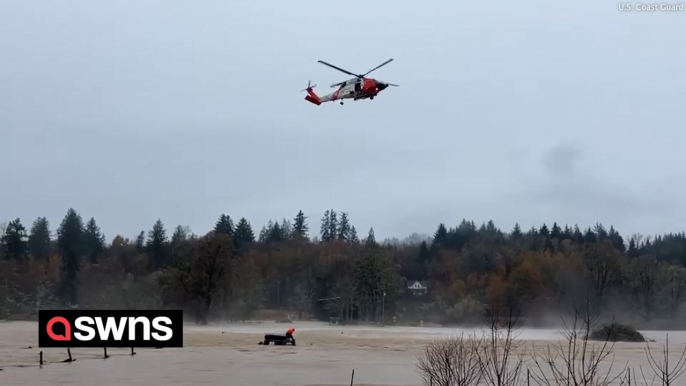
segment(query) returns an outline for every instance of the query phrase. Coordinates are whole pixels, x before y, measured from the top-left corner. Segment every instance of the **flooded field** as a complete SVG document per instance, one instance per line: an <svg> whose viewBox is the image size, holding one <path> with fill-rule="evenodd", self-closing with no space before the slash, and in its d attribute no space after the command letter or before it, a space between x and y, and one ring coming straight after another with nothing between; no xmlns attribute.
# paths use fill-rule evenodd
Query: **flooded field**
<svg viewBox="0 0 686 386"><path fill-rule="evenodd" d="M40 368L36 322L8 322L0 324L0 385L50 385L61 384L91 386L122 385L197 385L201 384L281 386L350 385L351 370L355 369L355 385L422 385L422 380L415 367L415 359L425 343L435 338L479 331L447 328L377 327L343 327L311 322L295 322L297 346L258 346L264 334L270 332L284 332L291 324L261 323L246 323L203 326L188 325L184 327L184 347L176 349L136 349L136 355L130 356L130 349L108 349L109 358L103 359L103 349L72 349L72 354L76 361L71 363L59 363L68 357L65 349L43 349L45 364ZM533 346L538 353L548 344L557 344L560 337L558 330L538 330L524 329L519 332L520 350L529 360ZM627 364L638 369L641 365L648 375L649 369L642 343L617 343L614 348L615 367L620 368ZM668 333L671 351L670 362L676 363L686 343L686 332L673 332ZM661 351L666 332L654 331L643 331L644 335L657 341L650 344L657 359L661 359ZM686 375L676 383L686 384Z"/></svg>

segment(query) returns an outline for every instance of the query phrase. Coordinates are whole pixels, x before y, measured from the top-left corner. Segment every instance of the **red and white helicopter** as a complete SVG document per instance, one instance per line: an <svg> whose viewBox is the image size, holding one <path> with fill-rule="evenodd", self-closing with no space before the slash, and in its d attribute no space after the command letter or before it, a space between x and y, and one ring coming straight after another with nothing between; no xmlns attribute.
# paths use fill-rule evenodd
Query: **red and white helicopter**
<svg viewBox="0 0 686 386"><path fill-rule="evenodd" d="M308 80L308 87L302 91L306 91L309 93L304 99L319 106L321 103L339 100L342 106L344 99L351 99L355 101L361 99L368 99L373 100L375 96L389 86L393 86L398 87L398 85L381 81L371 78L365 77L370 73L394 60L390 59L362 75L355 74L326 62L319 60L318 62L347 74L356 77L349 80L331 85L332 88L339 87L335 92L322 96L318 96L313 90L316 85L312 86Z"/></svg>

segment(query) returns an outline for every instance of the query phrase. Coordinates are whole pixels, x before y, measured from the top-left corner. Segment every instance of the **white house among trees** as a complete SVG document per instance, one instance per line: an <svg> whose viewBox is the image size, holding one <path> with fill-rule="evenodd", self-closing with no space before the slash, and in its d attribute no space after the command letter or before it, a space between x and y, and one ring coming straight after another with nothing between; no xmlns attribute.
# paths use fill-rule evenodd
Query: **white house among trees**
<svg viewBox="0 0 686 386"><path fill-rule="evenodd" d="M412 284L408 283L408 290L414 295L425 295L427 292L427 286L428 282L424 281L414 281Z"/></svg>

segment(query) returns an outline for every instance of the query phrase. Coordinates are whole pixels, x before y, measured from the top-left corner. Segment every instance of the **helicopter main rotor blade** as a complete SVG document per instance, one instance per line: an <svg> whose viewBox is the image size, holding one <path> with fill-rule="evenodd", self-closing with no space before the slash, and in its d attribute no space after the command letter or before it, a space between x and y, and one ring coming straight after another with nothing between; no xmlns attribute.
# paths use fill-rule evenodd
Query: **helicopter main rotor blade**
<svg viewBox="0 0 686 386"><path fill-rule="evenodd" d="M393 59L390 59L385 62L370 70L362 76L365 76L383 66L384 66L393 61Z"/></svg>
<svg viewBox="0 0 686 386"><path fill-rule="evenodd" d="M384 84L382 85L390 86L399 87L399 85L391 83L386 82L381 80L377 80L377 83Z"/></svg>
<svg viewBox="0 0 686 386"><path fill-rule="evenodd" d="M325 65L338 70L349 75L356 77L361 77L360 75L356 74L353 73L343 69L331 64L321 60L318 61L318 62Z"/></svg>

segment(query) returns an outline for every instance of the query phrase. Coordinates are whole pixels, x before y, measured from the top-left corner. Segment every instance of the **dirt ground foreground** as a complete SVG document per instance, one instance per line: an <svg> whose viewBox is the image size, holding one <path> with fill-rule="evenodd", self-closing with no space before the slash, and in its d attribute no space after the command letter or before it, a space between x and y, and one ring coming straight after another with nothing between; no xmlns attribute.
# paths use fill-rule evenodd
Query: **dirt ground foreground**
<svg viewBox="0 0 686 386"><path fill-rule="evenodd" d="M72 355L77 361L70 363L59 363L68 357L65 349L43 349L45 364L40 368L37 324L30 322L3 322L0 328L0 385L51 385L56 384L85 385L187 385L210 384L233 385L258 385L341 386L350 384L351 371L355 369L355 385L422 385L422 380L415 367L415 359L426 343L435 338L482 332L474 329L405 327L365 327L331 326L324 323L298 322L291 324L260 322L201 326L184 325L184 347L175 349L149 349L137 348L135 357L130 355L130 349L108 349L109 359L103 359L103 349L71 349ZM534 348L538 353L548 344L557 344L560 337L558 330L543 330L521 329L518 338L519 349L528 361ZM620 368L627 363L633 367L643 366L644 370L649 370L642 343L616 343L614 350L615 367ZM284 333L289 327L296 327L297 346L258 346L266 332ZM672 361L676 362L686 343L686 332L669 332ZM649 338L657 341L651 345L655 354L659 354L667 332L653 331L641 331ZM678 381L686 383L686 377Z"/></svg>

